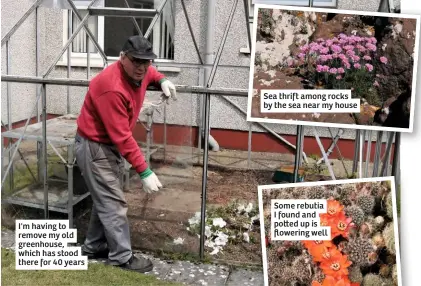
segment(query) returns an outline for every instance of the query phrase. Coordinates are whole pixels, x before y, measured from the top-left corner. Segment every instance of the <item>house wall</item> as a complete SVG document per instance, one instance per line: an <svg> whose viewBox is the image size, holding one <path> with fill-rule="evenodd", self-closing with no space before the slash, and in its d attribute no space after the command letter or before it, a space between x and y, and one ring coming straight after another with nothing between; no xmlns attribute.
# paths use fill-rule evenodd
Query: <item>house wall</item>
<svg viewBox="0 0 421 286"><path fill-rule="evenodd" d="M243 1L238 1L237 7L220 62L213 84L214 87L248 89L250 56L240 52L241 48L247 47L247 40ZM57 56L63 46L63 10L39 7L39 30L40 58L39 71L41 75L45 72ZM35 17L34 12L13 35L10 44L11 74L26 75L31 76L35 75L35 37L36 33L35 24ZM211 128L216 129L249 130L245 115L234 109L221 98L213 96L211 100ZM198 63L195 48L191 40L187 24L180 1L176 1L175 8L175 62ZM167 110L167 120L169 124L197 126L199 119L198 95L184 94L179 93L178 100L170 105ZM12 103L12 122L24 120L31 114L36 96L36 85L16 83L10 83L10 87ZM185 0L191 24L203 58L205 45L207 5L207 0ZM2 37L17 22L32 4L34 0L27 0L15 1L7 0L2 2ZM51 114L67 114L66 102L67 86L47 86L47 112ZM233 0L218 0L216 10L214 50L215 55L221 41L232 5ZM181 68L179 72L173 72L161 71L176 84L189 85L200 85L200 71L195 68ZM356 1L352 0L338 0L338 9L350 9L376 11L379 5L379 0ZM69 87L70 97L70 112L79 112L87 88L82 87ZM266 124L277 132L284 134L296 134L296 126ZM2 121L7 123L7 110L6 83L2 82ZM87 79L85 67L71 67L71 79ZM63 78L67 77L67 67L58 65L49 76ZM231 98L246 111L247 98ZM6 73L5 57L6 53L5 46L2 46L2 74ZM356 135L354 130L346 129L343 138L353 139ZM318 128L319 134L324 137L331 137L327 128ZM98 68L91 68L91 78L102 70ZM254 126L252 131L263 132L261 128ZM158 93L149 93L150 98L157 98ZM163 123L163 117L157 116L155 120ZM306 134L313 135L311 129L307 127ZM241 67L223 67L223 65L233 65ZM334 135L337 130L333 129Z"/></svg>

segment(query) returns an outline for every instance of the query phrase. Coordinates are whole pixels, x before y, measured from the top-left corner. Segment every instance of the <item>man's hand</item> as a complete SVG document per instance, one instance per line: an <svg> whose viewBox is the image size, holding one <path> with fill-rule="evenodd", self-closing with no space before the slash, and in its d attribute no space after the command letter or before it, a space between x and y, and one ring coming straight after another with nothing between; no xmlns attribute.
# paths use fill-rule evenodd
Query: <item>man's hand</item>
<svg viewBox="0 0 421 286"><path fill-rule="evenodd" d="M143 186L143 190L148 194L159 191L162 187L162 185L158 178L154 172L148 168L143 172L139 174L140 178L141 178Z"/></svg>
<svg viewBox="0 0 421 286"><path fill-rule="evenodd" d="M176 95L176 91L175 87L173 83L166 79L164 79L161 83L161 88L163 92L164 100L166 100L168 105L168 99L171 98L174 100L177 100Z"/></svg>

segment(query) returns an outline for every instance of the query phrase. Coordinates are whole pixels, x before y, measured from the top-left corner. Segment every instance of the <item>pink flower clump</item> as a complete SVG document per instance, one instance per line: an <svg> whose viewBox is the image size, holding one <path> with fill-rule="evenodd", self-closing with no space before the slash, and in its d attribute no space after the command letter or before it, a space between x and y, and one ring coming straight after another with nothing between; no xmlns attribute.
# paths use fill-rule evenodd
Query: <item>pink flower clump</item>
<svg viewBox="0 0 421 286"><path fill-rule="evenodd" d="M354 35L348 35L341 33L335 37L327 39L320 38L314 41L300 47L300 52L297 56L297 61L300 66L312 66L312 70L322 75L325 81L334 85L335 80L342 80L341 83L346 85L350 83L348 79L359 81L360 75L366 76L360 72L372 73L373 81L369 84L378 87L380 82L374 80L376 75L373 61L378 60L384 64L388 64L388 60L385 56L380 57L376 55L377 51L377 41L375 37L366 37ZM353 86L351 89L354 90Z"/></svg>

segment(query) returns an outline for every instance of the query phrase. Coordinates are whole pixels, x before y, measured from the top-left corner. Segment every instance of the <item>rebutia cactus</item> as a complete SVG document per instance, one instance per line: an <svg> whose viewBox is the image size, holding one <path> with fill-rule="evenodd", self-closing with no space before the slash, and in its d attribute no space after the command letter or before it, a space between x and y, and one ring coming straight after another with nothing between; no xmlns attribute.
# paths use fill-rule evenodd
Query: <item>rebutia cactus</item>
<svg viewBox="0 0 421 286"><path fill-rule="evenodd" d="M383 280L380 276L373 274L370 273L370 274L365 275L363 281L362 285L367 286L382 286L383 284Z"/></svg>
<svg viewBox="0 0 421 286"><path fill-rule="evenodd" d="M339 196L339 200L343 205L348 206L352 204L351 198L350 198L355 189L355 185L353 184L344 184L337 189L337 192Z"/></svg>
<svg viewBox="0 0 421 286"><path fill-rule="evenodd" d="M385 241L383 237L382 233L378 232L371 238L373 244L377 249L381 248L385 246Z"/></svg>
<svg viewBox="0 0 421 286"><path fill-rule="evenodd" d="M388 251L392 254L396 254L395 243L394 227L393 222L389 223L388 223L383 231L383 235L385 242L386 247Z"/></svg>
<svg viewBox="0 0 421 286"><path fill-rule="evenodd" d="M292 192L294 198L297 199L303 199L307 197L307 188L305 187L296 187L298 188L294 188Z"/></svg>
<svg viewBox="0 0 421 286"><path fill-rule="evenodd" d="M398 277L397 268L397 264L394 264L392 268L392 280L396 286L397 284L398 286Z"/></svg>
<svg viewBox="0 0 421 286"><path fill-rule="evenodd" d="M382 231L383 227L385 222L384 217L380 216L375 217L375 218L372 216L368 216L366 220L367 221L362 224L365 225L369 228L369 229L371 233L375 233L381 231Z"/></svg>
<svg viewBox="0 0 421 286"><path fill-rule="evenodd" d="M304 254L300 256L299 256L293 261L292 266L292 270L296 279L302 283L306 284L310 284L311 283L312 275L312 271L310 263L311 263L311 258L308 254Z"/></svg>
<svg viewBox="0 0 421 286"><path fill-rule="evenodd" d="M311 188L307 193L307 198L310 199L326 199L325 194L325 190L324 188L320 186L318 186Z"/></svg>
<svg viewBox="0 0 421 286"><path fill-rule="evenodd" d="M393 205L392 194L393 193L389 192L386 198L385 203L387 216L392 219L393 219Z"/></svg>
<svg viewBox="0 0 421 286"><path fill-rule="evenodd" d="M359 207L363 210L365 214L370 215L372 212L375 205L375 199L373 196L369 195L361 195L357 197L356 202Z"/></svg>
<svg viewBox="0 0 421 286"><path fill-rule="evenodd" d="M360 207L356 205L352 205L345 208L345 212L347 216L352 218L352 222L356 224L358 226L360 226L364 221L365 216L363 211Z"/></svg>
<svg viewBox="0 0 421 286"><path fill-rule="evenodd" d="M322 283L326 276L325 275L322 270L318 267L317 267L314 274L312 278L313 281L318 281L316 282Z"/></svg>
<svg viewBox="0 0 421 286"><path fill-rule="evenodd" d="M352 240L345 244L343 252L348 255L348 259L352 261L355 266L364 266L373 264L376 260L375 249L370 240L361 238L357 238Z"/></svg>
<svg viewBox="0 0 421 286"><path fill-rule="evenodd" d="M359 266L354 266L349 268L349 278L351 282L356 283L361 283L363 280L363 276Z"/></svg>

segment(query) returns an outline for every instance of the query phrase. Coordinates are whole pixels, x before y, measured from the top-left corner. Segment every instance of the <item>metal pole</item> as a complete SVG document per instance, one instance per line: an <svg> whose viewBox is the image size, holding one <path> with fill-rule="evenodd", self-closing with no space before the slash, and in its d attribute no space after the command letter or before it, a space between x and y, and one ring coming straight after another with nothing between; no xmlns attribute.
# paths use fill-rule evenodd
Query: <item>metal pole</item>
<svg viewBox="0 0 421 286"><path fill-rule="evenodd" d="M90 78L90 52L89 41L89 37L90 36L86 35L86 44L87 60L87 78L88 82Z"/></svg>
<svg viewBox="0 0 421 286"><path fill-rule="evenodd" d="M11 91L11 87L9 82L7 82L6 85L7 107L8 129L11 130L13 129L12 120L12 114ZM14 191L14 179L13 160L14 156L12 154L12 148L9 149L8 156L9 160L8 162L10 166L11 164L9 179L9 185L10 191ZM6 74L10 74L10 41L6 41ZM9 138L8 142L9 146L13 143L12 142Z"/></svg>
<svg viewBox="0 0 421 286"><path fill-rule="evenodd" d="M352 174L355 174L357 170L358 166L358 154L360 143L361 130L356 130L356 136L354 146L354 156L352 170Z"/></svg>
<svg viewBox="0 0 421 286"><path fill-rule="evenodd" d="M251 157L252 141L252 132L253 134L252 128L252 124L250 121L248 124L249 128L248 133L248 158L247 165L249 169L251 166Z"/></svg>
<svg viewBox="0 0 421 286"><path fill-rule="evenodd" d="M334 172L328 157L325 151L321 141L318 135L316 128L313 125L313 131L315 135L316 140L318 144L324 158L325 163L327 166L330 174L333 180L335 180L336 179L334 173Z"/></svg>
<svg viewBox="0 0 421 286"><path fill-rule="evenodd" d="M389 163L390 159L391 148L393 144L394 134L394 132L390 132L389 135L385 152L385 156L383 161L383 165L381 171L381 176L386 176L388 172Z"/></svg>
<svg viewBox="0 0 421 286"><path fill-rule="evenodd" d="M208 159L209 143L209 132L210 110L210 94L206 92L205 97L205 110L204 108L205 126L204 146L203 161L202 187L201 200L201 227L200 232L201 230L200 239L200 259L203 260L204 258L205 231L206 214L207 186Z"/></svg>
<svg viewBox="0 0 421 286"><path fill-rule="evenodd" d="M366 133L364 129L361 133L359 151L359 178L362 178L363 176L363 152L365 140L365 137Z"/></svg>
<svg viewBox="0 0 421 286"><path fill-rule="evenodd" d="M162 2L151 22L151 23L148 28L144 36L144 37L148 39L150 34L151 34L153 28L158 19L161 15L166 3L167 3L168 0L162 0Z"/></svg>
<svg viewBox="0 0 421 286"><path fill-rule="evenodd" d="M54 68L56 64L60 59L61 57L70 45L76 36L82 28L89 18L89 16L91 15L87 14L86 15L80 23L76 29L68 40L65 45L62 49L59 54L56 58L53 63L45 73L43 76L44 77L48 76L50 73Z"/></svg>
<svg viewBox="0 0 421 286"><path fill-rule="evenodd" d="M40 28L39 26L38 11L39 13L38 6L35 11L35 18L36 46L36 76L39 76L40 54ZM41 142L37 142L37 172L38 182L41 182L42 178L42 164L41 160L42 148ZM36 105L36 112L37 122L40 122L41 120L39 109L38 99ZM42 86L40 85L36 85L36 96L39 97L41 90Z"/></svg>
<svg viewBox="0 0 421 286"><path fill-rule="evenodd" d="M392 172L392 176L395 176L395 180L397 175L400 168L399 164L398 164L400 160L400 152L401 134L398 132L395 133L394 151L393 155Z"/></svg>
<svg viewBox="0 0 421 286"><path fill-rule="evenodd" d="M298 175L301 159L301 151L300 153L302 142L302 127L301 125L297 125L296 131L297 129L296 138L296 150L295 155L294 174L294 183L298 182Z"/></svg>
<svg viewBox="0 0 421 286"><path fill-rule="evenodd" d="M378 170L380 159L381 152L381 148L383 144L382 142L383 136L383 131L378 131L377 134L375 152L373 164L373 177L377 177L378 175Z"/></svg>
<svg viewBox="0 0 421 286"><path fill-rule="evenodd" d="M132 20L133 24L135 27L139 35L141 36L143 35L141 30L137 22L135 17L132 17ZM127 8L130 8L130 6L128 2L126 1L128 0L124 0L125 4Z"/></svg>
<svg viewBox="0 0 421 286"><path fill-rule="evenodd" d="M92 33L89 28L82 19L81 15L79 14L78 10L72 0L67 0L67 1L72 8L73 11L77 17L80 22L81 20L81 25L83 22L83 27L86 33L88 34L96 48L98 49L98 51L105 62L107 62L107 57L99 44ZM93 0L89 6L91 6L94 2L96 0ZM89 15L89 13L86 14Z"/></svg>
<svg viewBox="0 0 421 286"><path fill-rule="evenodd" d="M43 0L37 0L27 11L11 29L6 35L2 38L1 43L2 46L7 42L14 33L29 16L39 5Z"/></svg>
<svg viewBox="0 0 421 286"><path fill-rule="evenodd" d="M235 14L236 7L238 2L238 0L234 0L229 17L223 36L222 41L218 49L215 60L214 64L211 71L207 82L207 86L209 87L212 85L213 81L219 62L228 34L228 33L230 29L233 18Z"/></svg>
<svg viewBox="0 0 421 286"><path fill-rule="evenodd" d="M68 170L68 211L69 227L73 229L73 201L74 187L73 183L74 173L74 163L73 145L69 145L68 147L67 145L68 157L68 164L67 162Z"/></svg>
<svg viewBox="0 0 421 286"><path fill-rule="evenodd" d="M70 78L71 70L71 56L72 48L69 44L69 47L67 51L67 78ZM72 26L72 11L70 10L68 10L68 38L69 40L71 36ZM67 114L69 114L71 113L70 108L71 103L70 100L70 86L67 86Z"/></svg>
<svg viewBox="0 0 421 286"><path fill-rule="evenodd" d="M368 176L368 172L370 164L371 158L371 154L372 136L372 130L369 130L368 133L366 153L366 161L364 173L364 177L367 178Z"/></svg>
<svg viewBox="0 0 421 286"><path fill-rule="evenodd" d="M246 21L246 26L248 39L248 43L250 52L251 54L252 45L251 34L249 20L250 17L249 12L249 0L243 0L245 13Z"/></svg>
<svg viewBox="0 0 421 286"><path fill-rule="evenodd" d="M205 67L203 77L203 83L206 87L210 87L209 83L210 75L211 70L215 64L214 57L214 50L215 28L216 10L217 0L208 0L207 3L207 17L205 43L205 64L210 64L213 66ZM205 103L204 101L205 97L200 97L200 102L202 110L202 115L200 119L201 120L202 132L201 136L207 136L205 135L208 131L210 135L210 125L208 130L204 131L205 121L206 120L203 115L205 107ZM211 141L213 142L211 134L208 142Z"/></svg>
<svg viewBox="0 0 421 286"><path fill-rule="evenodd" d="M164 163L166 163L166 158L167 138L167 107L168 106L164 105L163 117L164 117L164 148Z"/></svg>
<svg viewBox="0 0 421 286"><path fill-rule="evenodd" d="M49 219L48 197L48 183L47 179L48 173L47 150L47 138L46 123L47 119L46 104L46 84L43 84L42 87L42 145L43 153L42 151L43 159L43 174L44 196L44 215L45 219Z"/></svg>
<svg viewBox="0 0 421 286"><path fill-rule="evenodd" d="M181 3L183 11L185 15L186 21L189 29L190 35L191 33L192 40L198 56L200 64L203 64L203 61L201 56L200 53L195 37L193 31L188 15L187 10L185 6L184 0L181 0Z"/></svg>

